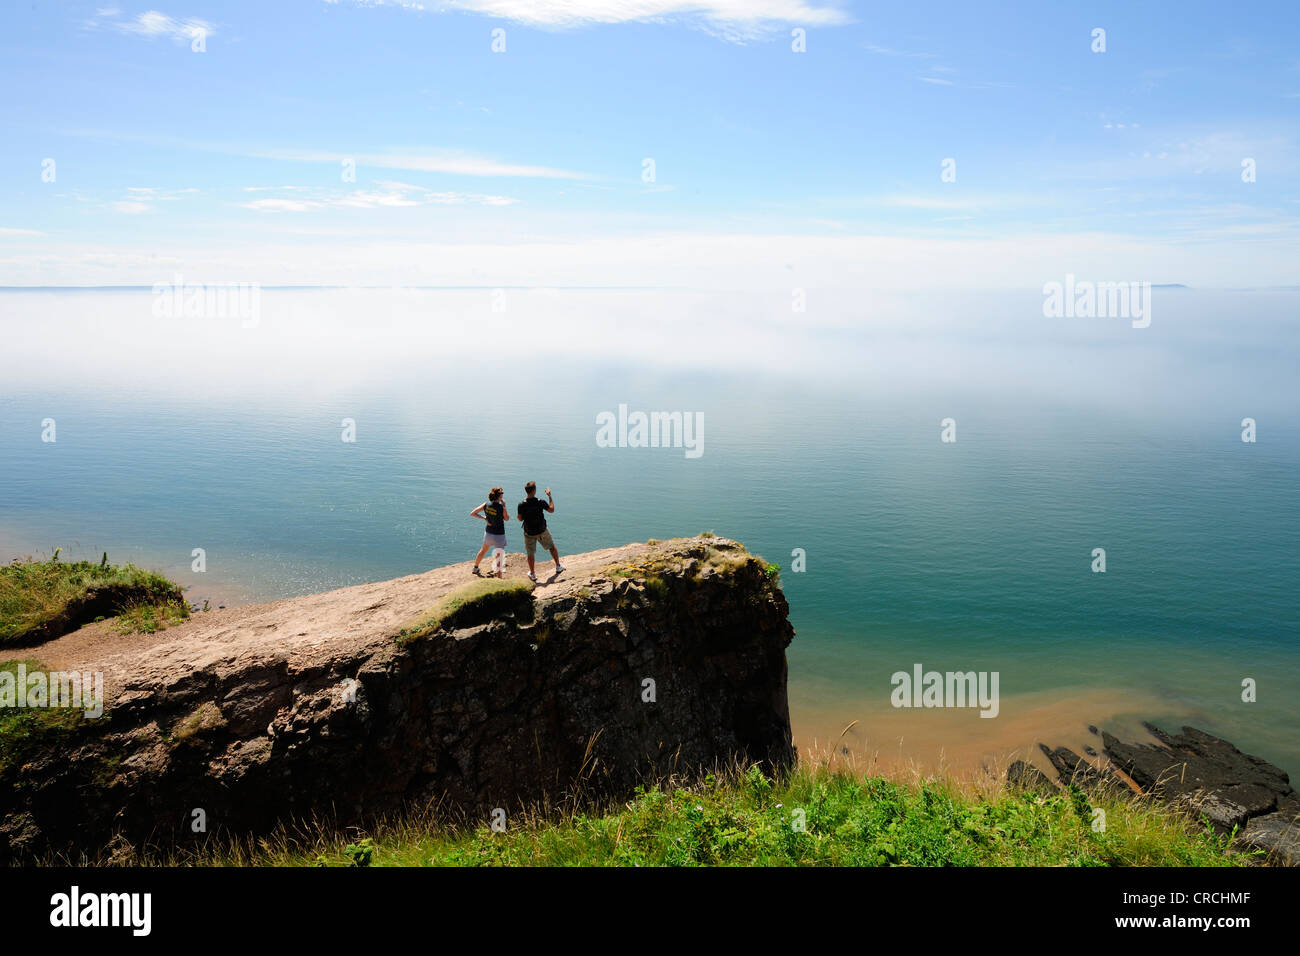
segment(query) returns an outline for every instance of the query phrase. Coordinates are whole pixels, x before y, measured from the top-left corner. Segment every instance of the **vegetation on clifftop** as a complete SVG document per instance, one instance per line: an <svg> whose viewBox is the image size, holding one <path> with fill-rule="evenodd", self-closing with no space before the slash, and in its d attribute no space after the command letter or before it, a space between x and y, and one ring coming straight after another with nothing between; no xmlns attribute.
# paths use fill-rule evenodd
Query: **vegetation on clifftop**
<svg viewBox="0 0 1300 956"><path fill-rule="evenodd" d="M68 563L58 561L58 549L49 561L19 560L0 566L0 647L30 645L57 637L99 618L127 614L130 630L155 630L189 616L180 586L161 575L129 565L109 565L106 554L99 564L84 561Z"/></svg>
<svg viewBox="0 0 1300 956"><path fill-rule="evenodd" d="M904 782L842 770L800 768L773 782L755 768L708 777L697 785L663 785L640 789L629 802L548 814L533 810L509 810L503 832L493 832L490 820L456 828L431 815L417 815L361 831L311 828L207 850L161 862L208 865L539 866L1231 866L1249 859L1229 849L1227 839L1163 806L1118 798L1098 804L1106 810L1106 829L1094 829L1092 807L1077 794L1043 795L1010 787L988 796L970 794L947 782L932 780Z"/></svg>
<svg viewBox="0 0 1300 956"><path fill-rule="evenodd" d="M429 635L440 629L468 626L481 623L508 612L531 614L533 585L527 579L512 579L486 578L473 581L448 593L431 608L401 630L397 636L398 643L402 643Z"/></svg>

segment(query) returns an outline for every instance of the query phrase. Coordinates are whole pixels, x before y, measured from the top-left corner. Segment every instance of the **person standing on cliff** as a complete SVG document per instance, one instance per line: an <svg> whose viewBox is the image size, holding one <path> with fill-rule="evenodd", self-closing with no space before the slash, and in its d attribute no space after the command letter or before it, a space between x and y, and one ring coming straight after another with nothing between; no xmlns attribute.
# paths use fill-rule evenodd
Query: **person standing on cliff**
<svg viewBox="0 0 1300 956"><path fill-rule="evenodd" d="M528 578L536 583L535 566L535 550L539 543L550 552L555 562L556 569L555 574L559 574L566 569L560 562L558 551L547 528L545 513L555 513L555 507L550 488L545 488L545 493L548 500L544 503L536 497L536 483L530 480L525 486L527 498L517 506L517 517L523 524L526 554L529 568Z"/></svg>
<svg viewBox="0 0 1300 956"><path fill-rule="evenodd" d="M504 577L506 547L505 522L511 518L504 504L504 490L500 487L493 487L490 492L489 499L472 511L469 515L486 520L486 528L482 546L475 559L472 574L480 575L479 564L490 547L495 547L497 551L494 560L497 577ZM487 576L492 576L491 570Z"/></svg>

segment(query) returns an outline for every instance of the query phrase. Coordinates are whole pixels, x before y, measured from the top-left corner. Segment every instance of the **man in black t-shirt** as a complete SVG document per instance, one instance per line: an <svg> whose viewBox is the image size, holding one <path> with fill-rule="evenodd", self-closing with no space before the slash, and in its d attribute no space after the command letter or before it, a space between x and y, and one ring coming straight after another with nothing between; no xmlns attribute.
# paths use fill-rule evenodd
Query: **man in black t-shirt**
<svg viewBox="0 0 1300 956"><path fill-rule="evenodd" d="M557 575L566 569L560 562L558 551L547 528L545 513L555 513L555 507L550 488L544 489L548 500L544 503L536 497L536 483L530 480L525 486L527 498L517 506L517 517L523 524L525 547L529 568L529 578L536 583L535 568L535 552L538 542L550 552L555 562Z"/></svg>

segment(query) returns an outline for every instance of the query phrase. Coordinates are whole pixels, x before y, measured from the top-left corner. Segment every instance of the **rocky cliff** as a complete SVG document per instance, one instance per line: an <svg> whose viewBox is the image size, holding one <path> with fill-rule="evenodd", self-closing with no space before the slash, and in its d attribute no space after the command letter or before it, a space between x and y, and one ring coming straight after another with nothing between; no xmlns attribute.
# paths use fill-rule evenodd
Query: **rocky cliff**
<svg viewBox="0 0 1300 956"><path fill-rule="evenodd" d="M115 636L98 624L27 652L50 669L104 673L105 715L80 721L0 768L0 860L98 852L111 839L166 846L193 840L200 819L209 833L260 833L283 821L324 814L346 823L436 800L483 821L494 811L576 792L618 794L665 772L692 774L736 758L778 766L794 760L787 703L785 649L793 637L784 596L762 563L728 539L701 537L566 556L567 572L548 581L549 563L539 564L539 584L496 603L456 598L472 579L468 563L405 578L257 606L207 613L155 635ZM505 583L523 578L523 555L511 555Z"/></svg>

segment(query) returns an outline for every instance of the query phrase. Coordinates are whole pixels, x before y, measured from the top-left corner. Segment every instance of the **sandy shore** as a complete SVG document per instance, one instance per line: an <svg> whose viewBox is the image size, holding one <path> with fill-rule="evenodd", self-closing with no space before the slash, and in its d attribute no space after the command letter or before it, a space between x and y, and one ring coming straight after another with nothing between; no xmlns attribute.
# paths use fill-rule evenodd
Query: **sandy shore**
<svg viewBox="0 0 1300 956"><path fill-rule="evenodd" d="M909 709L875 703L854 708L839 704L821 708L792 705L791 714L795 742L802 756L832 757L869 772L873 767L886 774L910 770L927 774L947 773L962 779L989 771L1000 774L1011 761L1023 758L1046 770L1049 766L1036 745L1065 746L1082 754L1086 745L1100 750L1100 739L1088 730L1090 724L1132 741L1152 740L1141 721L1148 715L1168 710L1167 702L1103 688L1063 692L1053 691L1003 697L997 718L981 718L976 710L951 708Z"/></svg>

